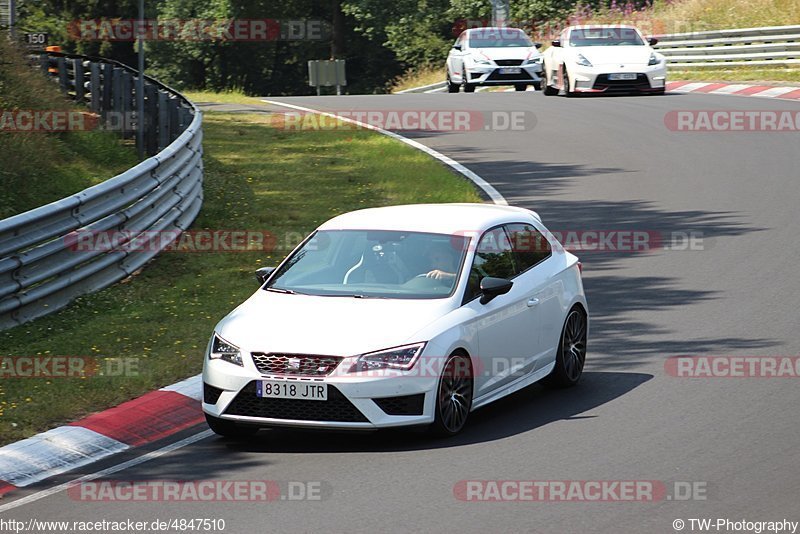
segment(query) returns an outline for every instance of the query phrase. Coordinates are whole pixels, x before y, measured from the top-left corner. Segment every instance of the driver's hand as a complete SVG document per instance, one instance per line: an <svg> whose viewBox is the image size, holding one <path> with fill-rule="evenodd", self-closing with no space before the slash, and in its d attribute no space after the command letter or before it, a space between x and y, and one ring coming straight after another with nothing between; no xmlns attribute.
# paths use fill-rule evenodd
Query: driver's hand
<svg viewBox="0 0 800 534"><path fill-rule="evenodd" d="M437 269L427 272L426 277L435 279L440 280L453 278L454 274L450 273Z"/></svg>

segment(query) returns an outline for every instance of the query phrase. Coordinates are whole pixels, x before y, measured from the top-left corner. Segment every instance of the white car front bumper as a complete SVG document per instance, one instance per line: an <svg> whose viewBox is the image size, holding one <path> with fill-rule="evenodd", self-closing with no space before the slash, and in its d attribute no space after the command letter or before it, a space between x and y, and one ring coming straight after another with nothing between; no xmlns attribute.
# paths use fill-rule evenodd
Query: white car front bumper
<svg viewBox="0 0 800 534"><path fill-rule="evenodd" d="M513 66L483 65L475 65L466 69L467 77L467 83L475 85L489 86L496 85L535 84L540 83L542 78L542 63L527 64L529 65ZM512 71L507 72L508 68Z"/></svg>
<svg viewBox="0 0 800 534"><path fill-rule="evenodd" d="M202 407L205 413L222 419L263 426L287 426L317 428L358 429L369 430L378 428L428 424L434 421L435 393L439 383L435 372L416 371L383 371L360 375L342 372L352 364L347 358L329 375L320 377L264 375L257 370L249 355L244 353L245 368L220 360L206 361L203 369L204 397ZM273 399L257 397L256 381L265 379L286 381L295 384L327 384L328 400Z"/></svg>
<svg viewBox="0 0 800 534"><path fill-rule="evenodd" d="M601 65L589 67L578 65L573 65L570 75L571 81L574 85L573 90L577 92L599 93L614 92L659 92L665 89L667 71L665 62L653 66L643 65ZM615 74L637 75L635 79L629 80L613 80L609 78Z"/></svg>

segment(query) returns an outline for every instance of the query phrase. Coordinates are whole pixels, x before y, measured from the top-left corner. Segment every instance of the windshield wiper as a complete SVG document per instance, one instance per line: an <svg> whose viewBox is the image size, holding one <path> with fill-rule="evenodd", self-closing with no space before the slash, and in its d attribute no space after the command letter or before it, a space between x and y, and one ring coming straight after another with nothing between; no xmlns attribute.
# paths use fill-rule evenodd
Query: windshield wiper
<svg viewBox="0 0 800 534"><path fill-rule="evenodd" d="M265 290L267 291L276 292L284 294L298 294L296 291L292 290L279 288L271 287L266 287Z"/></svg>

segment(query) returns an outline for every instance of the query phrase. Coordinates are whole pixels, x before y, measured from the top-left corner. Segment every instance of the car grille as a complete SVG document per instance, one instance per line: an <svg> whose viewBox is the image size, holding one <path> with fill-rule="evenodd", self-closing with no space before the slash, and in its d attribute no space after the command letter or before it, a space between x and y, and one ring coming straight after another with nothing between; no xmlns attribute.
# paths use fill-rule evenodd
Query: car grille
<svg viewBox="0 0 800 534"><path fill-rule="evenodd" d="M422 415L424 404L424 393L420 394L382 398L377 398L371 399L388 415Z"/></svg>
<svg viewBox="0 0 800 534"><path fill-rule="evenodd" d="M495 63L500 66L519 66L522 64L523 60L512 59L509 59L505 60L494 60Z"/></svg>
<svg viewBox="0 0 800 534"><path fill-rule="evenodd" d="M255 352L250 354L257 368L262 374L275 375L308 376L326 376L333 371L343 358L332 356L323 356L265 353Z"/></svg>
<svg viewBox="0 0 800 534"><path fill-rule="evenodd" d="M261 398L256 395L256 381L251 381L237 395L225 411L225 414L254 417L293 420L343 422L368 422L367 418L334 386L328 385L328 397L326 401L287 399Z"/></svg>
<svg viewBox="0 0 800 534"><path fill-rule="evenodd" d="M219 398L223 391L222 389L203 383L203 398L205 403L210 404L216 404Z"/></svg>
<svg viewBox="0 0 800 534"><path fill-rule="evenodd" d="M608 80L608 74L598 75L593 86L593 89L605 89L609 91L619 91L643 89L650 89L650 84L646 74L638 73L636 80Z"/></svg>
<svg viewBox="0 0 800 534"><path fill-rule="evenodd" d="M523 69L520 74L500 74L498 70L493 71L487 78L487 81L519 81L532 80L531 76Z"/></svg>

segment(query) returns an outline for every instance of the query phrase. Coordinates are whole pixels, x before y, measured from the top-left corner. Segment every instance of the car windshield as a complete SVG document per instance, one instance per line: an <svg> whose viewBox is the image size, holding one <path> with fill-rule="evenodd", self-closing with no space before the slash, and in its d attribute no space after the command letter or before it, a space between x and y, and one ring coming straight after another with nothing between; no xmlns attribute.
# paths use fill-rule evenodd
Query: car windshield
<svg viewBox="0 0 800 534"><path fill-rule="evenodd" d="M493 48L516 47L532 47L533 43L524 32L517 30L511 30L493 29L491 30L483 30L471 34L469 38L469 44L470 48Z"/></svg>
<svg viewBox="0 0 800 534"><path fill-rule="evenodd" d="M468 238L456 235L378 230L331 230L317 232L284 262L264 289L270 291L338 297L416 299L444 298L452 294L457 284L466 253Z"/></svg>
<svg viewBox="0 0 800 534"><path fill-rule="evenodd" d="M613 28L597 28L575 29L571 31L569 38L569 45L574 47L595 46L643 46L645 44L637 31L631 28Z"/></svg>

